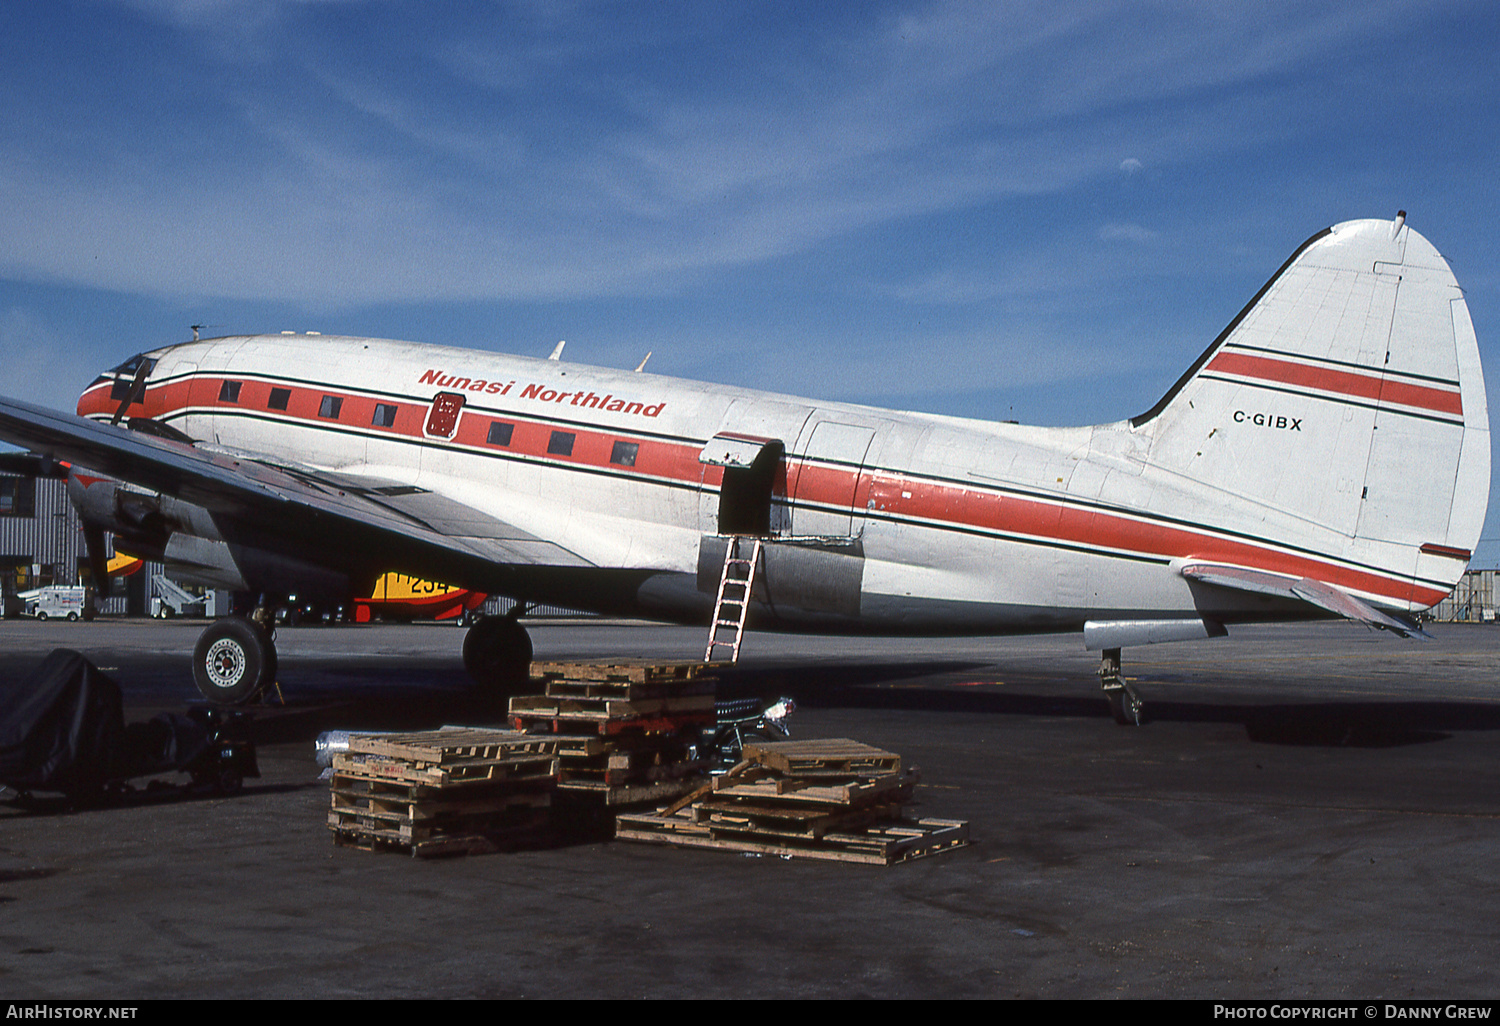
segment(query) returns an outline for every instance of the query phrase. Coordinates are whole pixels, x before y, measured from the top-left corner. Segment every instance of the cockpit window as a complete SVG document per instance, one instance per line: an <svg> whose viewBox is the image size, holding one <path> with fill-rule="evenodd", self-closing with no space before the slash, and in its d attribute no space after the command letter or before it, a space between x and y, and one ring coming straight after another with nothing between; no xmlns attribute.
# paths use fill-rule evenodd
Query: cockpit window
<svg viewBox="0 0 1500 1026"><path fill-rule="evenodd" d="M144 354L137 354L125 362L109 371L108 373L133 379L143 363L147 364L143 376L148 376L153 371L156 364L156 359L147 358Z"/></svg>
<svg viewBox="0 0 1500 1026"><path fill-rule="evenodd" d="M157 360L147 358L142 354L138 354L107 373L115 377L111 390L111 401L122 401L131 395L132 388L137 380L144 381L154 369ZM134 397L139 402L140 395Z"/></svg>

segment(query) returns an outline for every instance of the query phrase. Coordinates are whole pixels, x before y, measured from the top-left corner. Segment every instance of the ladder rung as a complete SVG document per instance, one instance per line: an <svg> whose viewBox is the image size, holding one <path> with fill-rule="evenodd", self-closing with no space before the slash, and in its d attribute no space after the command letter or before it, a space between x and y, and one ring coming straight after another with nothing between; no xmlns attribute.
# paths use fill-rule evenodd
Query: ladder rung
<svg viewBox="0 0 1500 1026"><path fill-rule="evenodd" d="M709 640L705 655L705 661L712 661L714 648L730 648L730 662L736 662L753 590L753 584L762 550L762 539L735 536L728 539L720 583L711 620ZM739 555L741 541L752 541L752 549L749 558ZM733 640L720 640L720 632L733 628ZM727 611L734 614L737 607L737 615L730 619L722 615ZM737 597L728 590L733 588L743 589Z"/></svg>

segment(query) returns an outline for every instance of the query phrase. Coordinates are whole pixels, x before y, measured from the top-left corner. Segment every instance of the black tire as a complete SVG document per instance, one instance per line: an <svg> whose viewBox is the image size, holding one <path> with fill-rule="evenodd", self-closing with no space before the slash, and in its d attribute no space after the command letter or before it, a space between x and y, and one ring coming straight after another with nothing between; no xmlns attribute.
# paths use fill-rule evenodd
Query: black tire
<svg viewBox="0 0 1500 1026"><path fill-rule="evenodd" d="M1145 722L1143 703L1140 699L1121 688L1113 688L1106 692L1112 716L1117 724L1123 726L1142 726Z"/></svg>
<svg viewBox="0 0 1500 1026"><path fill-rule="evenodd" d="M516 694L529 683L533 649L528 633L518 622L507 617L483 617L467 631L463 646L463 659L466 670L477 683L510 694Z"/></svg>
<svg viewBox="0 0 1500 1026"><path fill-rule="evenodd" d="M277 669L276 651L270 635L256 623L240 617L228 617L214 623L201 634L194 651L193 671L195 684L208 700L222 704L239 705L251 701L275 680Z"/></svg>

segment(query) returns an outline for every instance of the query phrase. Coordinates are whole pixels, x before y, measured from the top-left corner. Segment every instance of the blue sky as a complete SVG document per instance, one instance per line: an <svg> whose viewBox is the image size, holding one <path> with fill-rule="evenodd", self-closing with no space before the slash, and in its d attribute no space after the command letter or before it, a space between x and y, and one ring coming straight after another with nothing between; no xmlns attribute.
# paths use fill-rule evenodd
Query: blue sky
<svg viewBox="0 0 1500 1026"><path fill-rule="evenodd" d="M1171 2L609 3L356 0L55 0L0 4L0 391L66 408L97 370L208 325L209 335L290 329L393 337L543 355L564 338L572 361L634 367L651 350L651 371L878 405L1054 425L1114 421L1146 410L1304 238L1335 222L1399 210L1448 257L1467 292L1496 403L1500 401L1500 77L1494 73L1500 6L1490 2ZM1500 509L1492 515L1475 565L1500 565Z"/></svg>

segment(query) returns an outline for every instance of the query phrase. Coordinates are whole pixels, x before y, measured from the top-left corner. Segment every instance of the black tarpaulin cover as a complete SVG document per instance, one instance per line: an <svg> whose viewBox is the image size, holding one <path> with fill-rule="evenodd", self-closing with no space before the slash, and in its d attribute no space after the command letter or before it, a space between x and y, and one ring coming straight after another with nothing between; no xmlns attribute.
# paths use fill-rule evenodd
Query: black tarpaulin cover
<svg viewBox="0 0 1500 1026"><path fill-rule="evenodd" d="M118 685L76 651L57 649L28 677L9 674L0 677L0 782L16 788L79 792L102 787L116 761L124 732L121 690Z"/></svg>

